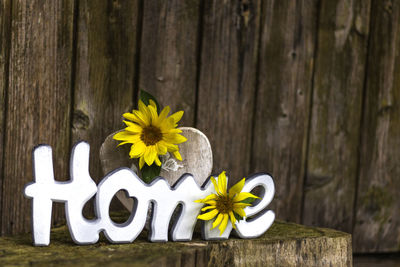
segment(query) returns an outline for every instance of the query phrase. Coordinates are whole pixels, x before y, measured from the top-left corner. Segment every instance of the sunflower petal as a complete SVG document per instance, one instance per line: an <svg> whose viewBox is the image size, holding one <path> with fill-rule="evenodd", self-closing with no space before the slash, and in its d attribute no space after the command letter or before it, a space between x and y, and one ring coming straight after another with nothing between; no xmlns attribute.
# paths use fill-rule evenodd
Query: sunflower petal
<svg viewBox="0 0 400 267"><path fill-rule="evenodd" d="M143 155L141 158L140 156L139 163L139 169L143 169L141 168L143 167L145 162L144 157Z"/></svg>
<svg viewBox="0 0 400 267"><path fill-rule="evenodd" d="M229 215L227 214L223 214L223 216L224 216L222 221L219 227L220 233L221 236L225 230L228 223Z"/></svg>
<svg viewBox="0 0 400 267"><path fill-rule="evenodd" d="M128 141L132 138L133 134L126 131L122 131L117 133L113 136L113 139L121 141Z"/></svg>
<svg viewBox="0 0 400 267"><path fill-rule="evenodd" d="M136 158L140 156L142 156L145 151L146 147L144 143L142 142L138 142L133 145L132 146L129 154L131 158Z"/></svg>
<svg viewBox="0 0 400 267"><path fill-rule="evenodd" d="M145 152L144 155L144 159L148 166L152 165L154 161L157 156L156 150L155 150L154 146L150 146L148 147L147 147Z"/></svg>
<svg viewBox="0 0 400 267"><path fill-rule="evenodd" d="M158 123L158 118L157 109L152 106L148 106L148 110L150 115L151 120L151 124L157 126L157 127L159 126Z"/></svg>
<svg viewBox="0 0 400 267"><path fill-rule="evenodd" d="M235 202L239 202L247 198L258 198L260 197L256 196L251 193L243 192L242 192L238 194L233 198L234 203Z"/></svg>
<svg viewBox="0 0 400 267"><path fill-rule="evenodd" d="M167 152L167 148L163 143L159 142L155 145L158 156L159 155L165 155Z"/></svg>
<svg viewBox="0 0 400 267"><path fill-rule="evenodd" d="M201 199L205 202L211 200L213 200L217 198L217 196L215 194L211 194L206 197L207 198Z"/></svg>
<svg viewBox="0 0 400 267"><path fill-rule="evenodd" d="M138 134L140 136L141 133L143 129L139 126L131 126L127 127L124 129L132 134Z"/></svg>
<svg viewBox="0 0 400 267"><path fill-rule="evenodd" d="M214 209L215 210L212 210L209 212L199 215L197 218L203 220L210 220L214 218L218 213L218 210Z"/></svg>
<svg viewBox="0 0 400 267"><path fill-rule="evenodd" d="M142 142L140 136L140 134L136 133L130 133L130 135L128 139L126 140L124 141L126 141L133 144L140 142Z"/></svg>
<svg viewBox="0 0 400 267"><path fill-rule="evenodd" d="M177 134L182 133L182 130L177 128L172 128L174 129L170 129L169 132L170 134L173 133Z"/></svg>
<svg viewBox="0 0 400 267"><path fill-rule="evenodd" d="M176 145L165 142L167 141L162 140L157 143L160 145L162 145L166 147L168 152L172 152L180 150L178 149L180 148Z"/></svg>
<svg viewBox="0 0 400 267"><path fill-rule="evenodd" d="M227 188L227 181L225 171L223 171L218 177L218 185L219 191L220 191L222 195L226 196L227 194L226 190Z"/></svg>
<svg viewBox="0 0 400 267"><path fill-rule="evenodd" d="M217 202L214 200L207 200L209 201L205 201L204 203L210 205L216 205Z"/></svg>
<svg viewBox="0 0 400 267"><path fill-rule="evenodd" d="M133 110L132 113L124 113L123 116L124 118L134 122L142 126L146 126L144 118L143 120L143 115L138 111L137 110Z"/></svg>
<svg viewBox="0 0 400 267"><path fill-rule="evenodd" d="M223 214L219 214L215 220L212 225L212 229L213 229L220 224L224 216Z"/></svg>
<svg viewBox="0 0 400 267"><path fill-rule="evenodd" d="M201 211L205 211L210 209L214 209L217 207L215 206L207 206L203 208L202 207Z"/></svg>
<svg viewBox="0 0 400 267"><path fill-rule="evenodd" d="M158 123L160 123L166 119L170 111L170 107L169 106L165 106L167 107L164 107L160 114L159 113Z"/></svg>
<svg viewBox="0 0 400 267"><path fill-rule="evenodd" d="M245 182L245 178L244 178L241 180L233 186L230 188L229 193L229 197L231 198L236 194L240 193L244 186Z"/></svg>
<svg viewBox="0 0 400 267"><path fill-rule="evenodd" d="M133 142L125 141L120 143L116 146L118 147L125 144L131 143Z"/></svg>
<svg viewBox="0 0 400 267"><path fill-rule="evenodd" d="M155 159L155 163L159 166L163 165L162 164L158 156L156 156Z"/></svg>
<svg viewBox="0 0 400 267"><path fill-rule="evenodd" d="M205 201L204 199L197 199L199 200L195 200L194 202L199 203L207 204L211 206L216 206L216 201L214 200L209 200Z"/></svg>
<svg viewBox="0 0 400 267"><path fill-rule="evenodd" d="M179 151L174 151L176 152L172 152L174 156L177 160L182 161L182 157Z"/></svg>
<svg viewBox="0 0 400 267"><path fill-rule="evenodd" d="M179 122L182 117L184 113L184 111L179 111L175 113L170 116L169 118L173 118L174 122L174 124L178 122Z"/></svg>
<svg viewBox="0 0 400 267"><path fill-rule="evenodd" d="M232 211L230 211L229 214L231 222L232 225L234 229L236 229L235 222L236 224L236 219Z"/></svg>
<svg viewBox="0 0 400 267"><path fill-rule="evenodd" d="M212 175L210 179L211 180L217 193L220 194L218 185L214 177Z"/></svg>
<svg viewBox="0 0 400 267"><path fill-rule="evenodd" d="M151 99L149 99L149 105L153 107L157 110L157 106L155 102Z"/></svg>
<svg viewBox="0 0 400 267"><path fill-rule="evenodd" d="M145 127L143 126L148 126L150 123L149 117L144 113L143 113L138 110L133 110L132 113L134 115L138 118L137 122L142 126Z"/></svg>
<svg viewBox="0 0 400 267"><path fill-rule="evenodd" d="M234 208L236 207L233 208L234 212L235 212L240 216L243 218L247 217L246 216L246 214L243 209L244 208Z"/></svg>
<svg viewBox="0 0 400 267"><path fill-rule="evenodd" d="M147 119L150 124L151 122L151 115L148 107L140 100L139 101L138 105L139 109L139 112L143 114Z"/></svg>
<svg viewBox="0 0 400 267"><path fill-rule="evenodd" d="M136 116L133 115L135 114L130 113L126 112L128 113L124 113L122 116L127 119L131 121L135 121L137 120Z"/></svg>
<svg viewBox="0 0 400 267"><path fill-rule="evenodd" d="M159 126L160 126L162 133L165 134L169 132L169 131L175 127L174 119L170 117L167 118L163 121L161 122Z"/></svg>
<svg viewBox="0 0 400 267"><path fill-rule="evenodd" d="M248 206L251 206L251 204L247 203L234 203L233 206L235 208L244 208Z"/></svg>
<svg viewBox="0 0 400 267"><path fill-rule="evenodd" d="M144 114L147 113L147 107L142 100L139 100L138 103L138 107L140 112Z"/></svg>
<svg viewBox="0 0 400 267"><path fill-rule="evenodd" d="M142 129L142 127L136 123L125 120L123 120L123 121L127 127L133 126L131 127L139 127L138 131L139 133Z"/></svg>
<svg viewBox="0 0 400 267"><path fill-rule="evenodd" d="M173 133L167 133L163 135L163 140L164 140L169 143L175 144L179 144L187 141L187 138L179 134Z"/></svg>

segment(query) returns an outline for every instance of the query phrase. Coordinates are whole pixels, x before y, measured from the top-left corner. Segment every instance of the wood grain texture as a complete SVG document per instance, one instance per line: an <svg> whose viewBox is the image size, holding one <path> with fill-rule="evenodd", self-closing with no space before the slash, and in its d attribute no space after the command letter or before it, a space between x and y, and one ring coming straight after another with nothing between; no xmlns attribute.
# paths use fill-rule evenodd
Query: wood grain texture
<svg viewBox="0 0 400 267"><path fill-rule="evenodd" d="M181 1L177 0L169 1L158 0L156 1L144 1L143 14L143 25L141 45L139 88L144 90L155 96L162 106L170 105L172 113L182 109L185 113L179 124L181 126L193 126L195 118L195 111L197 71L197 58L199 42L198 38L199 32L200 4L200 0Z"/></svg>
<svg viewBox="0 0 400 267"><path fill-rule="evenodd" d="M2 185L3 179L3 156L5 155L4 146L4 137L6 129L5 124L6 100L6 94L8 90L8 80L9 58L9 53L11 34L10 28L11 26L11 1L7 0L8 1L2 1L0 5L0 185ZM0 199L2 199L2 190L0 190ZM0 206L0 214L1 212L1 204ZM1 227L1 219L0 221L0 229Z"/></svg>
<svg viewBox="0 0 400 267"><path fill-rule="evenodd" d="M303 222L308 225L315 225L333 228L351 232L353 225L353 211L355 198L358 160L358 151L360 135L360 125L362 105L362 95L364 84L369 26L370 2L362 0L356 1L321 1L319 13L318 38L316 59L314 71L313 91L310 132L306 173Z"/></svg>
<svg viewBox="0 0 400 267"><path fill-rule="evenodd" d="M7 266L31 266L32 264L42 266L50 266L54 265L61 266L152 266L157 267L172 266L176 267L185 266L192 266L196 267L205 266L221 267L230 266L276 266L280 267L303 266L329 266L348 267L352 266L351 235L330 229L306 227L290 223L275 222L269 230L262 236L256 239L242 239L234 238L216 242L199 240L200 233L195 233L193 241L185 242L150 243L146 239L146 232L142 233L132 244L110 244L102 238L98 244L82 246L71 245L68 231L66 227L52 229L50 246L39 248L28 245L31 241L30 236L26 235L4 238L0 238L0 245L2 249L2 263ZM130 215L126 216L121 222L126 220Z"/></svg>
<svg viewBox="0 0 400 267"><path fill-rule="evenodd" d="M204 12L202 38L201 63L198 98L197 127L206 134L210 141L213 150L214 164L214 174L218 174L225 169L230 178L230 184L237 182L249 173L252 121L255 89L258 46L260 12L260 1L204 1Z"/></svg>
<svg viewBox="0 0 400 267"><path fill-rule="evenodd" d="M252 155L252 172L265 171L273 175L276 186L276 193L271 206L279 218L300 221L304 170L311 90L316 26L316 1L263 1L262 26L258 80L258 87L253 138Z"/></svg>
<svg viewBox="0 0 400 267"><path fill-rule="evenodd" d="M396 267L400 266L400 255L398 254L389 254L391 255L384 254L380 254L376 253L378 254L360 254L356 255L353 257L354 261L353 260L353 265L357 267Z"/></svg>
<svg viewBox="0 0 400 267"><path fill-rule="evenodd" d="M12 234L30 229L30 202L23 197L23 189L25 184L33 180L31 151L36 144L45 143L52 146L53 151L55 178L62 181L67 178L70 131L71 80L73 41L73 19L74 1L12 1L12 15L9 74L8 81L9 85L7 98L6 123L4 170L4 177L2 191L1 234ZM63 216L59 212L53 217L55 222Z"/></svg>
<svg viewBox="0 0 400 267"><path fill-rule="evenodd" d="M310 228L295 224L276 221L273 225L263 236L252 240L232 239L222 242L214 243L209 254L208 266L279 266L283 267L290 266L352 266L352 259L351 236L348 234L329 229L317 228Z"/></svg>
<svg viewBox="0 0 400 267"><path fill-rule="evenodd" d="M369 47L368 67L362 133L362 138L359 182L354 233L354 247L357 252L371 252L378 251L382 252L399 251L400 247L400 166L400 66L400 1L373 1L372 8L371 35Z"/></svg>
<svg viewBox="0 0 400 267"><path fill-rule="evenodd" d="M134 85L135 65L137 49L138 17L139 1L117 1L108 0L104 1L82 0L79 4L76 78L74 97L73 126L72 130L74 143L80 140L84 140L90 143L90 174L95 181L99 181L103 176L99 156L99 150L102 143L109 134L125 127L122 121L122 114L132 110L135 91Z"/></svg>
<svg viewBox="0 0 400 267"><path fill-rule="evenodd" d="M271 206L279 218L319 225L325 225L349 231L354 227L354 243L357 252L400 251L399 177L400 111L400 9L398 0L306 0L290 1L268 0L191 0L187 1L57 0L2 0L0 7L0 234L11 234L29 230L30 202L22 196L23 185L32 180L31 149L40 142L53 146L55 174L57 180L67 179L71 143L83 139L91 144L91 174L97 182L102 176L98 148L109 134L123 128L122 114L136 106L136 96L140 87L155 95L163 105L170 105L173 111L185 110L181 126L196 126L210 138L214 156L214 174L227 170L232 183L253 172L268 172L274 177L277 191ZM64 216L64 207L55 209L54 222L59 223Z"/></svg>

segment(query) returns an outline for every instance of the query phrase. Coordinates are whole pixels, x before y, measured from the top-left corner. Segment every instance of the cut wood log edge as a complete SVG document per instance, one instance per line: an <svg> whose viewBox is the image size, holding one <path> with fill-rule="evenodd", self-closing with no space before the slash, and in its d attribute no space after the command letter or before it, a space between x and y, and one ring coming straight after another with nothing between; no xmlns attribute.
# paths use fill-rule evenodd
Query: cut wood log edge
<svg viewBox="0 0 400 267"><path fill-rule="evenodd" d="M102 237L99 243L93 245L79 246L73 243L66 226L57 227L52 229L50 246L40 248L32 246L31 238L29 234L0 238L1 254L1 262L6 265L12 265L27 266L33 263L38 264L52 264L90 266L101 263L102 266L128 263L134 266L141 266L145 264L155 265L162 262L164 266L176 266L176 261L181 262L181 266L199 264L214 266L225 266L229 264L236 266L246 266L257 263L261 266L325 266L351 266L352 260L351 235L333 229L309 227L292 223L276 221L270 229L261 238L251 239L240 239L233 237L224 241L204 241L199 239L199 233L195 233L193 240L188 242L151 243L146 240L146 230L131 244L111 244ZM113 219L118 223L125 220L130 214L112 214Z"/></svg>

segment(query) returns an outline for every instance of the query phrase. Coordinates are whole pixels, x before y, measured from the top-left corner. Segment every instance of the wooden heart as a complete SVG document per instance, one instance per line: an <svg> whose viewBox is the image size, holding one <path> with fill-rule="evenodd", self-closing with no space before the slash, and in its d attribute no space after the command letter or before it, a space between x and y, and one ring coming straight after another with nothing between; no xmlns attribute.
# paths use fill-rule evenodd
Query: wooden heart
<svg viewBox="0 0 400 267"><path fill-rule="evenodd" d="M193 175L196 182L197 182L200 187L211 174L213 162L211 146L207 137L200 130L190 127L181 127L182 135L188 139L186 142L179 145L180 152L183 158L182 162L171 158L167 160L166 165L174 166L179 165L178 170L173 170L167 166L163 166L160 176L165 178L171 186L180 178L182 174L189 173ZM138 168L138 163L137 159L130 159L129 156L130 145L125 145L117 147L118 142L112 138L115 133L113 133L106 138L100 149L100 157L102 168L104 175L120 167L128 167L137 172ZM127 210L132 211L134 202L131 198L127 197L123 192L117 192L117 197Z"/></svg>

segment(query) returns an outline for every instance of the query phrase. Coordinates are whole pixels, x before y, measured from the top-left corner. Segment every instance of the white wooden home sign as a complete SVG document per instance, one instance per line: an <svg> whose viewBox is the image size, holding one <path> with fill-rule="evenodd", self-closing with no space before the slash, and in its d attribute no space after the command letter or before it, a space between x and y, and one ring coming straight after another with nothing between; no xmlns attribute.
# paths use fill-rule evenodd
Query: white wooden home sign
<svg viewBox="0 0 400 267"><path fill-rule="evenodd" d="M55 181L53 171L52 150L50 146L42 145L35 148L33 154L34 176L34 182L27 185L24 190L25 196L32 199L32 228L34 245L41 246L47 246L50 242L50 234L52 207L52 202L64 202L67 222L72 238L76 244L92 244L98 241L100 232L103 231L108 240L113 243L128 243L133 242L144 228L150 203L154 206L149 239L153 242L161 242L168 241L168 228L173 212L178 205L182 204L182 212L174 223L171 232L171 241L186 241L191 240L197 218L203 205L193 201L205 197L211 193L216 193L212 184L208 179L203 186L199 187L191 174L185 174L171 187L165 179L159 177L149 185L145 184L130 168L119 168L110 173L97 185L91 178L89 172L89 144L81 141L72 148L70 167L71 180L65 182ZM246 215L254 217L237 223L236 234L242 238L253 238L262 235L273 223L275 216L273 211L265 209L274 196L274 184L272 178L265 174L256 174L246 180L243 192L249 192L257 186L263 187L264 193L262 200L257 204L245 209ZM109 217L109 206L113 196L120 190L126 190L130 197L135 198L135 206L129 219L124 224L117 224ZM211 230L211 222L207 221L203 226L202 233L203 238L208 240L228 239L233 226L230 223L221 237L218 229ZM86 202L90 199L96 194L96 219L90 220L83 217L82 210Z"/></svg>

